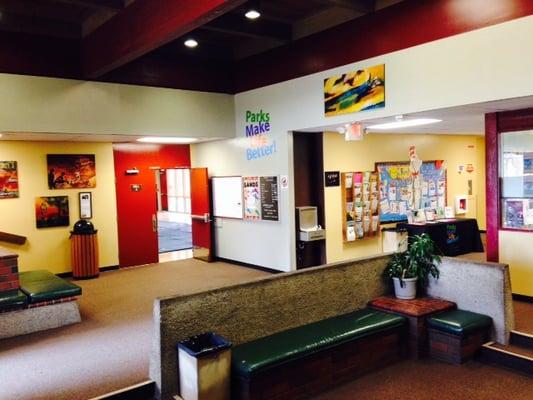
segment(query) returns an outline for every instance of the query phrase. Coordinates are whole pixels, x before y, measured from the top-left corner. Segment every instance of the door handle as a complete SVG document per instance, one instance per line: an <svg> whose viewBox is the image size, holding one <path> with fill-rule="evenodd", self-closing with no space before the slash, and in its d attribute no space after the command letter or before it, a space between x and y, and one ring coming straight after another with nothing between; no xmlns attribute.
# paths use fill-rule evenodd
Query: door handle
<svg viewBox="0 0 533 400"><path fill-rule="evenodd" d="M207 223L211 222L210 215L209 213L205 213L202 215L191 215L191 217L192 219L201 221L205 223Z"/></svg>
<svg viewBox="0 0 533 400"><path fill-rule="evenodd" d="M155 214L152 214L152 228L154 233L156 233L158 231L158 227L157 218Z"/></svg>

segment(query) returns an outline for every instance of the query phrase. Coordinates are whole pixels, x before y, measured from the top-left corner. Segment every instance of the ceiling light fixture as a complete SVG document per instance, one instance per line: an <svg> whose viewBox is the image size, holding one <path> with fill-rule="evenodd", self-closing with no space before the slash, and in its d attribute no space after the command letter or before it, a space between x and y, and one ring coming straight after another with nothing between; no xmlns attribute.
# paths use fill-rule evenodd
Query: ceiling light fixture
<svg viewBox="0 0 533 400"><path fill-rule="evenodd" d="M247 4L246 12L245 13L245 17L251 20L255 20L261 16L259 2L258 0L254 1L249 1Z"/></svg>
<svg viewBox="0 0 533 400"><path fill-rule="evenodd" d="M145 137L137 139L138 142L149 143L172 144L186 144L194 142L198 140L197 138L183 137L157 137L153 136L155 137Z"/></svg>
<svg viewBox="0 0 533 400"><path fill-rule="evenodd" d="M396 121L392 122L373 125L367 126L367 129L374 130L400 129L401 128L417 126L440 122L443 120L430 118L407 119L403 119L403 117L397 117Z"/></svg>
<svg viewBox="0 0 533 400"><path fill-rule="evenodd" d="M251 20L254 20L260 17L261 16L260 12L254 9L250 9L245 13L245 17Z"/></svg>
<svg viewBox="0 0 533 400"><path fill-rule="evenodd" d="M187 39L184 43L185 46L189 48L194 48L198 46L198 42L194 39L190 38L191 39Z"/></svg>

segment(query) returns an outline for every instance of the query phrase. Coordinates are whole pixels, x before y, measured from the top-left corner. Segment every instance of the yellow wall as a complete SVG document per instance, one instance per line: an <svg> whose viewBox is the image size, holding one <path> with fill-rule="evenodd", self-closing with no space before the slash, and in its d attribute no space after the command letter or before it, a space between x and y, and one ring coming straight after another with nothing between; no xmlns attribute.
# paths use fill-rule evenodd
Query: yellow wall
<svg viewBox="0 0 533 400"><path fill-rule="evenodd" d="M396 161L408 161L408 148L412 145L416 146L418 156L423 160L446 160L448 165L447 178L447 205L453 205L455 195L468 193L468 180L472 179L474 200L470 202L470 211L466 216L477 218L480 229L485 229L485 197L484 138L476 136L450 135L407 135L369 134L360 142L346 142L342 134L327 132L324 136L324 171L358 171L373 170L375 162ZM381 238L370 239L344 244L342 236L342 204L340 187L325 187L325 194L327 238L326 242L327 262L333 262L381 253ZM457 173L457 165L473 164L475 169L473 173Z"/></svg>
<svg viewBox="0 0 533 400"><path fill-rule="evenodd" d="M509 264L510 268L512 292L518 294L529 296L533 296L533 247L529 247L531 232L499 231L499 261L503 263Z"/></svg>
<svg viewBox="0 0 533 400"><path fill-rule="evenodd" d="M73 225L79 218L79 206L78 193L82 191L92 191L93 213L92 222L98 230L98 236L100 249L99 266L110 266L118 264L117 224L115 194L114 171L112 145L108 143L75 143L2 141L0 145L0 161L17 161L18 165L20 198L0 200L0 231L27 236L27 244L20 246L0 242L0 246L10 249L19 254L19 270L47 269L54 273L71 272L69 233ZM96 166L96 189L78 189L48 190L47 175L46 154L63 154L95 154ZM70 227L43 228L36 229L34 205L35 197L65 195L69 195Z"/></svg>

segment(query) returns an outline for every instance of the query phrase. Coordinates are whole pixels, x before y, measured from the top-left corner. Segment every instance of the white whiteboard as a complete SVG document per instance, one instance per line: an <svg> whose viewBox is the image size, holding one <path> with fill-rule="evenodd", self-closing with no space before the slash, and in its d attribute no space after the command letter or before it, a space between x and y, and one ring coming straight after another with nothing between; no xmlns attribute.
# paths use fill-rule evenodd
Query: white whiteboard
<svg viewBox="0 0 533 400"><path fill-rule="evenodd" d="M238 176L231 177L211 177L212 187L213 211L213 216L218 217L222 217L242 219L243 217L243 211L242 202L243 194L242 177Z"/></svg>

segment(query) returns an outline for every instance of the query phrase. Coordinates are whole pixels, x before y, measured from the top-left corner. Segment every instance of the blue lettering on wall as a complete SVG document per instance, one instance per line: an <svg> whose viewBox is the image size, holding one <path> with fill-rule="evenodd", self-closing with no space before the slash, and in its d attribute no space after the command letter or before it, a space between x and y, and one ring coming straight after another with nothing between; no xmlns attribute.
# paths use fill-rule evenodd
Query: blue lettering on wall
<svg viewBox="0 0 533 400"><path fill-rule="evenodd" d="M276 153L276 141L273 141L271 145L259 147L257 148L248 148L246 151L247 160L252 160L271 155L275 153Z"/></svg>

